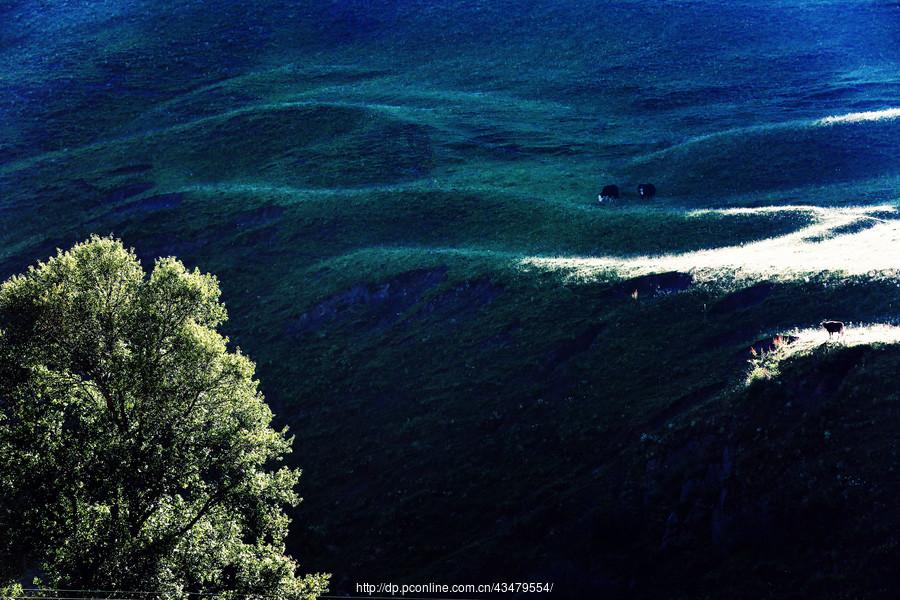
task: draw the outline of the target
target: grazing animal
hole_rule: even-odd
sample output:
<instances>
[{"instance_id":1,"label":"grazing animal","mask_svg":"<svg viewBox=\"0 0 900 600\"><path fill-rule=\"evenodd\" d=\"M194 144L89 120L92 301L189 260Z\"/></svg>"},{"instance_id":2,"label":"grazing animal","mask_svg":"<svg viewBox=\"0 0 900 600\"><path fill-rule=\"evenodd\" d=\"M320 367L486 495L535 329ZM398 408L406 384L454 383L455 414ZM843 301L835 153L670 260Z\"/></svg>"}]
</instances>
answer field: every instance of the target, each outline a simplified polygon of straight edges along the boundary
<instances>
[{"instance_id":1,"label":"grazing animal","mask_svg":"<svg viewBox=\"0 0 900 600\"><path fill-rule=\"evenodd\" d=\"M650 200L654 198L656 194L656 190L655 185L646 183L638 185L638 193L641 200Z\"/></svg>"},{"instance_id":2,"label":"grazing animal","mask_svg":"<svg viewBox=\"0 0 900 600\"><path fill-rule=\"evenodd\" d=\"M845 327L844 323L840 321L827 320L820 323L821 326L826 329L829 335L830 339L834 333L843 336Z\"/></svg>"},{"instance_id":3,"label":"grazing animal","mask_svg":"<svg viewBox=\"0 0 900 600\"><path fill-rule=\"evenodd\" d=\"M598 200L601 202L606 201L612 200L620 198L620 193L619 189L617 185L607 185L603 187Z\"/></svg>"}]
</instances>

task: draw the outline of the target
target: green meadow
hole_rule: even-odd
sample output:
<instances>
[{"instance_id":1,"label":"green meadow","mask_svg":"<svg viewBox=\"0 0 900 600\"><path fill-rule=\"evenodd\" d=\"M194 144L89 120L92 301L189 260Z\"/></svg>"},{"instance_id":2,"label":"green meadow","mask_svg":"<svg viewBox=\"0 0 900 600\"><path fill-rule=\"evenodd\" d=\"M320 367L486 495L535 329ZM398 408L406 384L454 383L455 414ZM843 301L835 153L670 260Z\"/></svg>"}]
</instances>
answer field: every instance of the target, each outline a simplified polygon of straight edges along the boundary
<instances>
[{"instance_id":1,"label":"green meadow","mask_svg":"<svg viewBox=\"0 0 900 600\"><path fill-rule=\"evenodd\" d=\"M360 581L553 581L591 597L776 598L796 589L835 599L889 587L897 546L892 500L897 491L896 325L900 299L896 149L900 126L889 113L825 123L822 118L884 107L892 89L882 77L866 87L852 65L822 65L803 53L826 25L817 8L775 8L789 24L815 20L818 28L790 40L772 20L752 14L746 31L736 19L751 8L703 2L672 17L636 2L573 10L537 3L512 19L508 3L460 8L405 2L381 10L355 2L226 4L218 12L189 3L54 3L41 13L14 1L6 14L18 31L0 42L0 269L5 278L93 234L120 237L147 265L167 255L218 276L229 315L225 333L258 365L257 378L278 422L296 436L290 462L304 470L287 548L307 570L333 572L333 590L344 592ZM646 24L634 40L611 40L609 33L632 18ZM742 67L740 43L784 68L767 79L763 57ZM846 321L847 337L829 339L816 329L824 318ZM722 16L732 18L727 49L706 28ZM600 204L596 195L606 182L622 185L623 199ZM650 180L660 189L653 202L638 201L636 186ZM773 91L803 90L802 101L768 100ZM835 53L848 38L837 36L826 49ZM758 96L747 97L753 81L765 81ZM705 34L686 36L699 21Z\"/></svg>"}]
</instances>

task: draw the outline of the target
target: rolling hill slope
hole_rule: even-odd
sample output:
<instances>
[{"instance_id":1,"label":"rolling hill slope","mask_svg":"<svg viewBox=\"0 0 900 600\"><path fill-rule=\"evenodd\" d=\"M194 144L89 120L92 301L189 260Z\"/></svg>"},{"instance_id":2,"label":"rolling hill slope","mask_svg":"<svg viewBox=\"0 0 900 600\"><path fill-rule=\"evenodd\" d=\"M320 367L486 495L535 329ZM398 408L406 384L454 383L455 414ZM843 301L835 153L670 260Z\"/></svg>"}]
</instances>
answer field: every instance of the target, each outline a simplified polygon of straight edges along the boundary
<instances>
[{"instance_id":1,"label":"rolling hill slope","mask_svg":"<svg viewBox=\"0 0 900 600\"><path fill-rule=\"evenodd\" d=\"M301 506L295 511L289 547L309 570L333 570L338 593L364 581L557 581L560 597L734 598L879 597L891 590L896 554L894 409L900 254L897 205L897 35L896 7L889 3L684 1L675 8L644 2L396 2L386 6L360 1L224 3L218 12L199 2L12 2L0 11L0 269L5 277L93 233L118 235L146 261L171 254L219 276L230 315L229 336L258 363L261 386L279 418L297 435L293 460L304 469ZM808 331L826 317L851 322L846 340L826 341ZM624 187L624 199L613 206L596 204L599 187L613 181ZM657 183L658 200L641 204L633 189L643 180Z\"/></svg>"}]
</instances>

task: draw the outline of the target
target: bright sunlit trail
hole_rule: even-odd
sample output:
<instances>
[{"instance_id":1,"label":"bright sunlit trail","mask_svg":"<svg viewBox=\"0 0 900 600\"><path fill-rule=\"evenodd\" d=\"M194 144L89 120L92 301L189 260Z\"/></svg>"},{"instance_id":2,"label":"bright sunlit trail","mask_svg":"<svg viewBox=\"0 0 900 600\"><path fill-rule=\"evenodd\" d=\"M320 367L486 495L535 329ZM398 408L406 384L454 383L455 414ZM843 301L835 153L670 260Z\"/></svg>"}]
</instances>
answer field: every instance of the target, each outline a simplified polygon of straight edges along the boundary
<instances>
[{"instance_id":1,"label":"bright sunlit trail","mask_svg":"<svg viewBox=\"0 0 900 600\"><path fill-rule=\"evenodd\" d=\"M890 120L900 118L900 108L891 108L882 110L872 111L856 112L843 115L831 116L821 119L815 123L818 125L829 125L845 123L852 123Z\"/></svg>"},{"instance_id":2,"label":"bright sunlit trail","mask_svg":"<svg viewBox=\"0 0 900 600\"><path fill-rule=\"evenodd\" d=\"M855 274L900 269L900 220L876 218L877 214L896 213L896 205L881 205L864 207L830 208L807 206L794 206L694 211L695 216L712 213L727 214L741 214L786 211L811 214L815 220L813 224L786 235L745 244L676 254L630 257L526 257L522 266L568 271L575 278L591 278L612 269L626 276L665 271L691 271L700 279L715 277L715 273L726 269L738 277L788 279L806 274L827 271ZM855 233L840 233L841 229L855 226L868 227Z\"/></svg>"}]
</instances>

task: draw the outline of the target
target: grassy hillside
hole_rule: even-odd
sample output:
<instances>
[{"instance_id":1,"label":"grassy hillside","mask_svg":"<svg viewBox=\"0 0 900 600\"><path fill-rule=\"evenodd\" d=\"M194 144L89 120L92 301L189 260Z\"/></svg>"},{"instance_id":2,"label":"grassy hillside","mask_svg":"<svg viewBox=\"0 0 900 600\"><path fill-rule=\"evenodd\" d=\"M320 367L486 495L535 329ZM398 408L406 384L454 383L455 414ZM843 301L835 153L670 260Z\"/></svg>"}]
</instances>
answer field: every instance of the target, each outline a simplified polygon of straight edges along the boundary
<instances>
[{"instance_id":1,"label":"grassy hillside","mask_svg":"<svg viewBox=\"0 0 900 600\"><path fill-rule=\"evenodd\" d=\"M780 597L788 589L825 597L886 597L897 584L894 569L896 519L892 506L897 492L896 461L896 371L898 356L894 330L869 331L867 342L817 344L798 353L784 348L777 352L780 374L722 396L716 405L702 407L673 419L663 432L647 437L627 467L632 476L621 477L619 493L602 495L597 502L635 528L626 536L625 555L636 556L639 572L652 574L653 585L637 584L650 597L689 581L678 597L709 596L709 591L736 598ZM600 510L590 521L600 535L622 533L622 521L611 521ZM610 548L610 554L621 556L621 548Z\"/></svg>"},{"instance_id":2,"label":"grassy hillside","mask_svg":"<svg viewBox=\"0 0 900 600\"><path fill-rule=\"evenodd\" d=\"M7 276L93 233L119 235L146 262L170 254L219 276L230 315L228 335L258 363L261 386L280 421L297 434L293 461L305 470L289 543L306 569L332 571L338 593L364 581L425 582L556 581L561 595L702 598L868 597L890 590L895 543L893 441L900 220L897 212L896 115L841 116L885 107L895 95L895 32L888 5L844 7L845 29L827 35L831 3L800 3L758 11L755 4L696 2L676 12L643 3L466 3L452 10L440 3L402 2L376 11L368 2L226 3L218 13L193 2L49 3L45 11L0 7L19 33L0 39L0 274ZM809 330L826 317L849 322L847 339L828 341ZM620 183L625 197L613 206L595 202L602 184ZM653 180L661 192L653 203L638 202L635 187ZM849 43L861 29L872 46Z\"/></svg>"}]
</instances>

